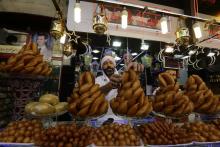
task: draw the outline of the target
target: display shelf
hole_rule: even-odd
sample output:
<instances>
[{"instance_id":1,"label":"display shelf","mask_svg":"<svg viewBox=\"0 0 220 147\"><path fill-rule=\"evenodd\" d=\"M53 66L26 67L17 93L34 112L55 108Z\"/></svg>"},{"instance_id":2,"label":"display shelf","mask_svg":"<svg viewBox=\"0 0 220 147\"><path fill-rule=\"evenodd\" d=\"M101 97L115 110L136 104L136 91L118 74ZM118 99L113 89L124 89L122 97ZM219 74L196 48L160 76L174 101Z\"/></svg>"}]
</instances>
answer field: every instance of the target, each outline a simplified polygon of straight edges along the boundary
<instances>
[{"instance_id":1,"label":"display shelf","mask_svg":"<svg viewBox=\"0 0 220 147\"><path fill-rule=\"evenodd\" d=\"M3 147L34 147L35 146L34 143L12 143L0 142L0 146Z\"/></svg>"},{"instance_id":2,"label":"display shelf","mask_svg":"<svg viewBox=\"0 0 220 147\"><path fill-rule=\"evenodd\" d=\"M144 145L147 147L189 147L193 145L193 143L186 143L188 144L183 144L169 145Z\"/></svg>"},{"instance_id":3,"label":"display shelf","mask_svg":"<svg viewBox=\"0 0 220 147\"><path fill-rule=\"evenodd\" d=\"M207 121L216 120L214 119L219 119L220 117L220 113L216 114L205 114L199 113L195 113L197 117L197 120Z\"/></svg>"}]
</instances>

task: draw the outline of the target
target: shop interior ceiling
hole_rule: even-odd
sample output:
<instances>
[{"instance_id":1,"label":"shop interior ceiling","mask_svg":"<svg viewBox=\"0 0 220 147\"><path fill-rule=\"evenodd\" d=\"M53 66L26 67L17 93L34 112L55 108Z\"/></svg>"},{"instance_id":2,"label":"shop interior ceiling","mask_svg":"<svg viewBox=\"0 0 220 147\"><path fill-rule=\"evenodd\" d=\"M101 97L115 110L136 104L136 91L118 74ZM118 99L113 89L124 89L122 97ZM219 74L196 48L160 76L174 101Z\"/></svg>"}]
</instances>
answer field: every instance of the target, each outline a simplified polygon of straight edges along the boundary
<instances>
[{"instance_id":1,"label":"shop interior ceiling","mask_svg":"<svg viewBox=\"0 0 220 147\"><path fill-rule=\"evenodd\" d=\"M220 16L220 0L198 0L198 7L199 13L201 13L214 16ZM162 5L173 7L181 9L184 9L184 3L188 0L140 0L142 1L149 2Z\"/></svg>"},{"instance_id":2,"label":"shop interior ceiling","mask_svg":"<svg viewBox=\"0 0 220 147\"><path fill-rule=\"evenodd\" d=\"M0 15L1 21L0 26L1 28L6 27L9 29L17 29L21 31L25 31L29 30L34 31L48 31L50 27L52 18L54 18L56 14L56 10L53 4L52 0L4 0L0 0ZM59 5L60 8L63 13L65 18L66 18L67 10L67 6L68 0L56 0Z\"/></svg>"},{"instance_id":3,"label":"shop interior ceiling","mask_svg":"<svg viewBox=\"0 0 220 147\"><path fill-rule=\"evenodd\" d=\"M16 29L19 25L19 30L27 31L29 27L33 31L44 31L49 30L52 18L56 15L56 10L53 4L52 0L0 0L0 16L1 20L0 27L4 27ZM215 16L220 15L220 0L199 0L199 12L202 13ZM184 4L185 0L142 0L142 1L154 3L173 7L183 9ZM106 40L106 36L99 36L95 34L89 34L89 38L92 40L91 45L93 49L100 47L112 48L112 46L108 47ZM112 36L112 41L116 40L120 40L122 42L122 46L119 48L114 48L119 57L121 58L127 47L127 37L118 37ZM140 53L141 51L140 49L141 41L140 39L128 38L128 48L135 52ZM150 47L148 52L153 55L160 50L161 43L156 41L146 41L146 43L149 43ZM66 18L68 0L56 0L60 8ZM93 55L98 57L98 62L101 57L101 53ZM79 34L86 38L86 34L80 33ZM163 47L165 43L162 43Z\"/></svg>"}]
</instances>

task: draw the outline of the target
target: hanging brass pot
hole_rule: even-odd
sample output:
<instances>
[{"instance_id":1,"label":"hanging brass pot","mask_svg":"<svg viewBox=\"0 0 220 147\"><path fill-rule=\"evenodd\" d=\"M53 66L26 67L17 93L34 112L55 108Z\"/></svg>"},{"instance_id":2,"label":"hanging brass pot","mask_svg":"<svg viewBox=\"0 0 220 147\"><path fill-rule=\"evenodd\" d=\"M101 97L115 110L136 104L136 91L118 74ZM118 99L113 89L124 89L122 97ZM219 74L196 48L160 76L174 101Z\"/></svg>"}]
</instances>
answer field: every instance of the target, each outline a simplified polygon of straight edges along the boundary
<instances>
[{"instance_id":1,"label":"hanging brass pot","mask_svg":"<svg viewBox=\"0 0 220 147\"><path fill-rule=\"evenodd\" d=\"M93 28L94 32L96 32L98 34L104 34L107 30L108 29L107 25L108 23L104 7L103 5L99 6L98 4L98 8L96 10L99 8L101 9L99 13L97 11L93 17Z\"/></svg>"},{"instance_id":2,"label":"hanging brass pot","mask_svg":"<svg viewBox=\"0 0 220 147\"><path fill-rule=\"evenodd\" d=\"M186 46L189 45L189 41L190 37L188 28L186 27L179 27L181 28L177 29L176 34L176 39L177 37L176 41L178 44Z\"/></svg>"},{"instance_id":3,"label":"hanging brass pot","mask_svg":"<svg viewBox=\"0 0 220 147\"><path fill-rule=\"evenodd\" d=\"M56 39L58 39L63 35L64 29L64 24L62 19L59 15L59 17L54 19L52 22L50 32L52 36Z\"/></svg>"},{"instance_id":4,"label":"hanging brass pot","mask_svg":"<svg viewBox=\"0 0 220 147\"><path fill-rule=\"evenodd\" d=\"M72 55L73 53L73 48L70 42L67 42L65 45L64 43L63 54L68 57Z\"/></svg>"}]
</instances>

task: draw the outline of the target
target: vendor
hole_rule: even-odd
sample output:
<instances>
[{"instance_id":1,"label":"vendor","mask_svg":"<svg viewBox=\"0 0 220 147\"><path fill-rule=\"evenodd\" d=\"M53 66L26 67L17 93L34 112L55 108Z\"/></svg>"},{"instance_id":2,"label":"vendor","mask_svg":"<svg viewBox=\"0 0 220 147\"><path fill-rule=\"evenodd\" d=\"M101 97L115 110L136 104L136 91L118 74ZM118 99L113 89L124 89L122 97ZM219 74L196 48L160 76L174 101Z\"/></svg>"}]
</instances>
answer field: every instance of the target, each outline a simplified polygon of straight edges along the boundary
<instances>
[{"instance_id":1,"label":"vendor","mask_svg":"<svg viewBox=\"0 0 220 147\"><path fill-rule=\"evenodd\" d=\"M106 95L105 98L109 101L117 96L117 89L120 88L122 80L122 77L118 72L116 68L116 64L115 59L111 56L108 55L108 56L103 57L102 61L101 59L101 68L103 71L103 75L96 78L96 83L100 85L101 91ZM144 68L142 64L139 64L135 62L131 62L125 67L127 67L126 70L132 68L136 71L140 71L139 72L143 71ZM108 112L106 116L108 118L120 119L114 115L111 109L108 109Z\"/></svg>"}]
</instances>

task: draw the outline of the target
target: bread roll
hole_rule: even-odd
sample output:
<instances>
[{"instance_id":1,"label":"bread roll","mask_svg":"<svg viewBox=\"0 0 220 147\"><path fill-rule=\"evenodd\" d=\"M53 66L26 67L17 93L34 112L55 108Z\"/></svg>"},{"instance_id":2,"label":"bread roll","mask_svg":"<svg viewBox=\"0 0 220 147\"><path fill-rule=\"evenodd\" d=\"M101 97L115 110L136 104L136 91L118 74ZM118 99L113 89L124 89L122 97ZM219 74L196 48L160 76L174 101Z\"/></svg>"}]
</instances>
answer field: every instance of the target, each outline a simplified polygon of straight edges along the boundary
<instances>
[{"instance_id":1,"label":"bread roll","mask_svg":"<svg viewBox=\"0 0 220 147\"><path fill-rule=\"evenodd\" d=\"M34 113L38 115L45 115L54 113L56 111L54 107L51 105L47 103L40 103L42 102L39 103L34 105L33 110Z\"/></svg>"},{"instance_id":2,"label":"bread roll","mask_svg":"<svg viewBox=\"0 0 220 147\"><path fill-rule=\"evenodd\" d=\"M32 113L35 105L40 103L38 102L32 102L28 103L25 107L25 112L28 113Z\"/></svg>"},{"instance_id":3,"label":"bread roll","mask_svg":"<svg viewBox=\"0 0 220 147\"><path fill-rule=\"evenodd\" d=\"M51 94L44 94L46 95L42 95L39 100L39 102L46 103L53 105L53 106L58 104L59 103L59 99L58 96Z\"/></svg>"},{"instance_id":4,"label":"bread roll","mask_svg":"<svg viewBox=\"0 0 220 147\"><path fill-rule=\"evenodd\" d=\"M68 106L68 103L66 102L60 102L54 106L56 110L56 112L61 112L67 110Z\"/></svg>"}]
</instances>

